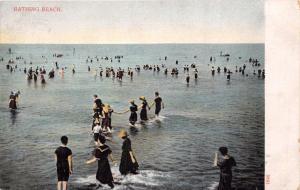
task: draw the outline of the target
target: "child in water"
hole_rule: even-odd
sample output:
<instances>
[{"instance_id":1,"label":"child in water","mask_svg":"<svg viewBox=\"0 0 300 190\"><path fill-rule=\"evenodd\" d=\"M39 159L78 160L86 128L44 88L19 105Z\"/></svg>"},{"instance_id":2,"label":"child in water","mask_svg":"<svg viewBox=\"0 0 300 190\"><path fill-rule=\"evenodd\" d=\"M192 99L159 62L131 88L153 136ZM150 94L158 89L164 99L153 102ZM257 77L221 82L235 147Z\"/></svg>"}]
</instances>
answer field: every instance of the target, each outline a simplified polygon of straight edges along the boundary
<instances>
[{"instance_id":1,"label":"child in water","mask_svg":"<svg viewBox=\"0 0 300 190\"><path fill-rule=\"evenodd\" d=\"M101 128L100 122L98 118L96 118L95 121L95 127L94 125L92 130L93 130L95 145L97 146L98 144L98 139L100 134L101 136L102 130L102 126Z\"/></svg>"}]
</instances>

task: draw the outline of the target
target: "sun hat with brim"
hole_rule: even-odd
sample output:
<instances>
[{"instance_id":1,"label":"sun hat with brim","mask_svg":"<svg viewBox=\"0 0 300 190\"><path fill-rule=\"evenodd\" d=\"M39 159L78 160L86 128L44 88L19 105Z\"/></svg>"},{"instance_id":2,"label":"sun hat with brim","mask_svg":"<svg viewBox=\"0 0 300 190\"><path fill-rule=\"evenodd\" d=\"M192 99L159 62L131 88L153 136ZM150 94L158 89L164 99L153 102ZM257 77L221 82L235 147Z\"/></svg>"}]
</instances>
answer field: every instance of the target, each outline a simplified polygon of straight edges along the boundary
<instances>
[{"instance_id":1,"label":"sun hat with brim","mask_svg":"<svg viewBox=\"0 0 300 190\"><path fill-rule=\"evenodd\" d=\"M110 108L110 105L109 104L105 104L103 107L103 111L106 112L108 112Z\"/></svg>"},{"instance_id":2,"label":"sun hat with brim","mask_svg":"<svg viewBox=\"0 0 300 190\"><path fill-rule=\"evenodd\" d=\"M142 96L138 99L145 100L145 96Z\"/></svg>"},{"instance_id":3,"label":"sun hat with brim","mask_svg":"<svg viewBox=\"0 0 300 190\"><path fill-rule=\"evenodd\" d=\"M122 129L121 129L118 135L120 138L127 137L128 135L126 130Z\"/></svg>"}]
</instances>

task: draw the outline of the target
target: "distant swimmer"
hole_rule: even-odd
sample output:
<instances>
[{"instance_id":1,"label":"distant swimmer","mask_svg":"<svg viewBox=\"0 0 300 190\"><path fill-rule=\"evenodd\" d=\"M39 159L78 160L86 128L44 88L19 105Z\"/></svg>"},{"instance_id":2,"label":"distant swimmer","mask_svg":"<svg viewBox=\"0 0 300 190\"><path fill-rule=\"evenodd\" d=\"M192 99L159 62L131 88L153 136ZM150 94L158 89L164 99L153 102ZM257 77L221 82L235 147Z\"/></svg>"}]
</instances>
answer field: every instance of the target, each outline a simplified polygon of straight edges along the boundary
<instances>
[{"instance_id":1,"label":"distant swimmer","mask_svg":"<svg viewBox=\"0 0 300 190\"><path fill-rule=\"evenodd\" d=\"M189 73L186 78L186 83L189 84L190 78Z\"/></svg>"},{"instance_id":2,"label":"distant swimmer","mask_svg":"<svg viewBox=\"0 0 300 190\"><path fill-rule=\"evenodd\" d=\"M11 92L10 96L9 97L9 108L13 110L16 110L17 108L17 98L14 92Z\"/></svg>"},{"instance_id":3,"label":"distant swimmer","mask_svg":"<svg viewBox=\"0 0 300 190\"><path fill-rule=\"evenodd\" d=\"M44 75L39 76L41 77L41 83L44 84L46 83L44 76Z\"/></svg>"},{"instance_id":4,"label":"distant swimmer","mask_svg":"<svg viewBox=\"0 0 300 190\"><path fill-rule=\"evenodd\" d=\"M227 74L227 81L230 81L231 76L230 75L230 71L228 71Z\"/></svg>"},{"instance_id":5,"label":"distant swimmer","mask_svg":"<svg viewBox=\"0 0 300 190\"><path fill-rule=\"evenodd\" d=\"M150 108L144 96L142 96L139 98L142 102L141 106L138 108L141 108L140 117L140 118L142 121L146 121L148 120L147 111L147 106L150 111Z\"/></svg>"},{"instance_id":6,"label":"distant swimmer","mask_svg":"<svg viewBox=\"0 0 300 190\"><path fill-rule=\"evenodd\" d=\"M211 70L212 76L216 75L215 74L215 70L213 66Z\"/></svg>"},{"instance_id":7,"label":"distant swimmer","mask_svg":"<svg viewBox=\"0 0 300 190\"><path fill-rule=\"evenodd\" d=\"M36 82L38 77L37 73L35 72L34 71L33 76L34 82Z\"/></svg>"},{"instance_id":8,"label":"distant swimmer","mask_svg":"<svg viewBox=\"0 0 300 190\"><path fill-rule=\"evenodd\" d=\"M48 74L49 78L54 78L55 74L55 72L53 68Z\"/></svg>"},{"instance_id":9,"label":"distant swimmer","mask_svg":"<svg viewBox=\"0 0 300 190\"><path fill-rule=\"evenodd\" d=\"M198 77L198 70L196 68L194 72L195 79L199 78Z\"/></svg>"}]
</instances>

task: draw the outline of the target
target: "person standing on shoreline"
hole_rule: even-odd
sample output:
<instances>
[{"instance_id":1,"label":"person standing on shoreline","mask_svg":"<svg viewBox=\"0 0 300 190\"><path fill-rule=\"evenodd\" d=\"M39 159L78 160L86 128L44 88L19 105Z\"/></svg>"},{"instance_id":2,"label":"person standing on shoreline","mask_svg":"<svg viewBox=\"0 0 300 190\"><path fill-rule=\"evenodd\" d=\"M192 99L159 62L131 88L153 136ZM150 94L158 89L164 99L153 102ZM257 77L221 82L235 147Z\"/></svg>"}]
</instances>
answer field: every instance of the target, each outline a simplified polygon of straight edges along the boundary
<instances>
[{"instance_id":1,"label":"person standing on shoreline","mask_svg":"<svg viewBox=\"0 0 300 190\"><path fill-rule=\"evenodd\" d=\"M57 162L56 164L57 168L57 176L58 180L57 185L57 190L66 190L68 189L68 185L69 175L71 175L73 171L72 152L68 147L66 147L68 140L67 136L63 136L62 135L61 140L62 145L56 149L55 154L55 158Z\"/></svg>"}]
</instances>

